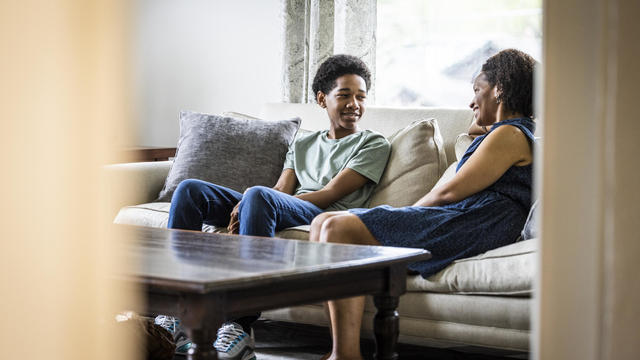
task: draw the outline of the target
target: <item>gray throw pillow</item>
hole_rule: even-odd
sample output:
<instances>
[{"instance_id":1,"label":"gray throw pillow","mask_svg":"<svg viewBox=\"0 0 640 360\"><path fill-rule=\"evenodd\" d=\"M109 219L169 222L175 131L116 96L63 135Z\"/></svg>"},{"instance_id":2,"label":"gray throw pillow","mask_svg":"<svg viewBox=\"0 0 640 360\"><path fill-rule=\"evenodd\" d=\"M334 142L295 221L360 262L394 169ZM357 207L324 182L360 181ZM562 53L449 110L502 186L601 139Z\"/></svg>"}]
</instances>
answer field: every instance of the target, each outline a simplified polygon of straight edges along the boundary
<instances>
[{"instance_id":1,"label":"gray throw pillow","mask_svg":"<svg viewBox=\"0 0 640 360\"><path fill-rule=\"evenodd\" d=\"M528 215L526 222L522 231L521 236L522 240L526 240L538 237L538 228L539 224L538 217L539 200L536 200L533 204Z\"/></svg>"},{"instance_id":2,"label":"gray throw pillow","mask_svg":"<svg viewBox=\"0 0 640 360\"><path fill-rule=\"evenodd\" d=\"M162 202L169 202L178 184L185 179L198 179L224 186L242 192L248 187L257 185L274 186L282 171L285 158L289 145L294 138L301 122L299 118L289 120L273 121L243 119L185 111L180 112L180 136L174 161L163 188L155 201Z\"/></svg>"}]
</instances>

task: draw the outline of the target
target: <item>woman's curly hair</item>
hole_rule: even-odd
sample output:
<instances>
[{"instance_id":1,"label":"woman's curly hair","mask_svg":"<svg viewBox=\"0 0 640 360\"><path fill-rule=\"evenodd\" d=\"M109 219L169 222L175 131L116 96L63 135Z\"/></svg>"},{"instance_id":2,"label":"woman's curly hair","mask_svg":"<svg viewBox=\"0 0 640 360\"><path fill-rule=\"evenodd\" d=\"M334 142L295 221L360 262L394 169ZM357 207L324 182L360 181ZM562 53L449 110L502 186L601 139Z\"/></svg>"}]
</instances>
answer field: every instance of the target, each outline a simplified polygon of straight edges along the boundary
<instances>
[{"instance_id":1,"label":"woman's curly hair","mask_svg":"<svg viewBox=\"0 0 640 360\"><path fill-rule=\"evenodd\" d=\"M371 84L371 74L365 63L360 59L354 56L341 54L331 56L320 65L313 80L312 88L316 101L318 91L322 91L324 94L328 94L336 85L336 80L341 76L349 74L354 74L363 78L366 84L367 92Z\"/></svg>"},{"instance_id":2,"label":"woman's curly hair","mask_svg":"<svg viewBox=\"0 0 640 360\"><path fill-rule=\"evenodd\" d=\"M509 110L520 113L525 116L529 117L533 117L533 84L534 68L537 62L529 55L521 51L514 49L506 49L490 57L483 65L481 70L487 77L489 83L492 87L497 85L497 90L499 94L498 100L504 103L504 106Z\"/></svg>"}]
</instances>

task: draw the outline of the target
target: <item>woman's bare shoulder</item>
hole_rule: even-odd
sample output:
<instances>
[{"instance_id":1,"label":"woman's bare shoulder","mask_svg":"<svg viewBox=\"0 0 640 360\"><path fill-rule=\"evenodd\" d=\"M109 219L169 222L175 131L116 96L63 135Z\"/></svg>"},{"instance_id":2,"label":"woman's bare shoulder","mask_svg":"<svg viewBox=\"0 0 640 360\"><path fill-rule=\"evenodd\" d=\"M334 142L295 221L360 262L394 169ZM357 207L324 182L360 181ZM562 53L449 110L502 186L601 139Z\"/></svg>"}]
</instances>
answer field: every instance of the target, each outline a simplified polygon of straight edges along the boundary
<instances>
[{"instance_id":1,"label":"woman's bare shoulder","mask_svg":"<svg viewBox=\"0 0 640 360\"><path fill-rule=\"evenodd\" d=\"M519 158L518 165L526 164L530 163L532 150L530 142L526 134L521 129L516 126L505 124L506 125L499 126L488 135L486 141L492 148L508 150L507 149L515 154L520 154Z\"/></svg>"},{"instance_id":2,"label":"woman's bare shoulder","mask_svg":"<svg viewBox=\"0 0 640 360\"><path fill-rule=\"evenodd\" d=\"M500 126L496 128L489 134L488 133L487 140L491 137L493 141L497 141L514 144L519 143L528 144L528 140L526 135L521 129L516 126L506 124Z\"/></svg>"}]
</instances>

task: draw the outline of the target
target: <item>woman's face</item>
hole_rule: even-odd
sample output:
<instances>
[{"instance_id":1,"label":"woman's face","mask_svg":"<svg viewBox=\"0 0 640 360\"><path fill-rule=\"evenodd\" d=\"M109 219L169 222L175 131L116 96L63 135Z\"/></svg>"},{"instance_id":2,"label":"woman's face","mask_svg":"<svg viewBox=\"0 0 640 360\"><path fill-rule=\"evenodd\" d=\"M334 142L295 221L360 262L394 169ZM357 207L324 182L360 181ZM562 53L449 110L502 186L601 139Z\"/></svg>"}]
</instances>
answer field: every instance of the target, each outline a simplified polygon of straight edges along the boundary
<instances>
[{"instance_id":1,"label":"woman's face","mask_svg":"<svg viewBox=\"0 0 640 360\"><path fill-rule=\"evenodd\" d=\"M473 83L474 96L469 106L473 110L476 123L480 126L487 126L495 123L498 110L497 96L496 95L495 86L490 85L485 74L481 72L475 79Z\"/></svg>"},{"instance_id":2,"label":"woman's face","mask_svg":"<svg viewBox=\"0 0 640 360\"><path fill-rule=\"evenodd\" d=\"M353 133L357 131L357 124L365 110L365 103L367 92L366 83L363 78L358 75L352 74L347 74L336 79L336 85L327 95L320 91L318 94L318 102L320 106L326 109L331 122L331 129L340 133Z\"/></svg>"}]
</instances>

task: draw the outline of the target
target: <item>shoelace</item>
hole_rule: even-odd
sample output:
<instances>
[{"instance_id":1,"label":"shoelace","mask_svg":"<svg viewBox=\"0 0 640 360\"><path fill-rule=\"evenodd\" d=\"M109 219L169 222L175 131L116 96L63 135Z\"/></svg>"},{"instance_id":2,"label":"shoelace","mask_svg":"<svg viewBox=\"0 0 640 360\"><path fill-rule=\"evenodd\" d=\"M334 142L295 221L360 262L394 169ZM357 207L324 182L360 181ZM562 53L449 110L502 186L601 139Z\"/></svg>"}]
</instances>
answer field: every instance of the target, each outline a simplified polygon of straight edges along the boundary
<instances>
[{"instance_id":1,"label":"shoelace","mask_svg":"<svg viewBox=\"0 0 640 360\"><path fill-rule=\"evenodd\" d=\"M160 321L156 320L156 324L161 326L166 329L172 333L174 333L176 328L175 324L176 322L175 318L168 316L161 316L160 318L159 316L159 320Z\"/></svg>"},{"instance_id":2,"label":"shoelace","mask_svg":"<svg viewBox=\"0 0 640 360\"><path fill-rule=\"evenodd\" d=\"M217 338L213 346L219 351L228 352L229 350L246 336L245 332L236 328L233 324L228 324L219 329L217 333ZM219 350L222 348L223 350Z\"/></svg>"}]
</instances>

